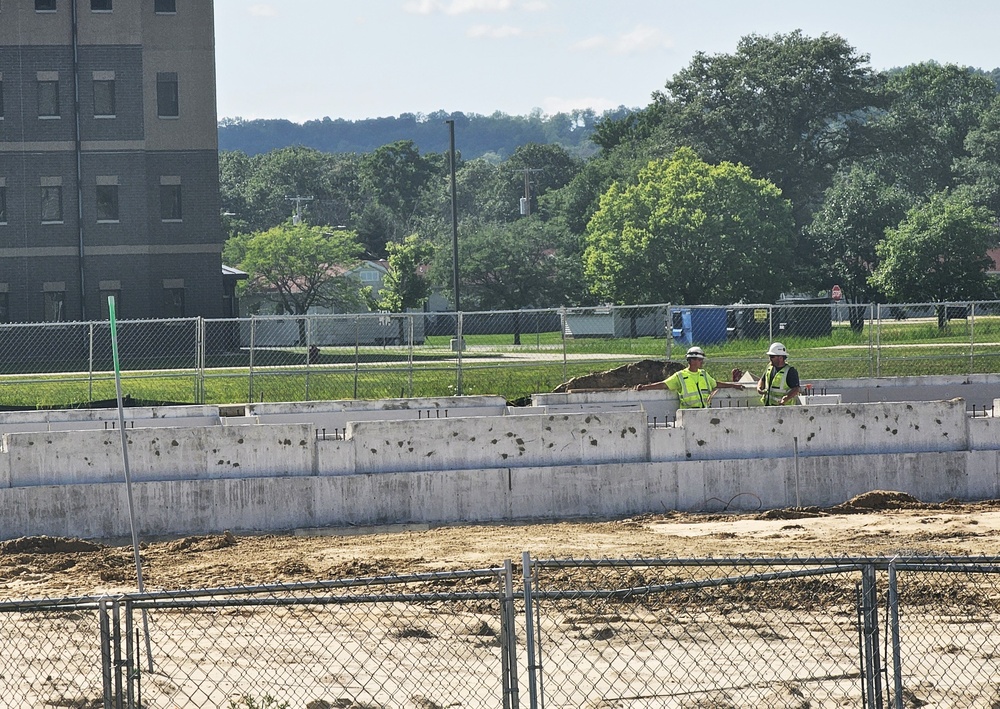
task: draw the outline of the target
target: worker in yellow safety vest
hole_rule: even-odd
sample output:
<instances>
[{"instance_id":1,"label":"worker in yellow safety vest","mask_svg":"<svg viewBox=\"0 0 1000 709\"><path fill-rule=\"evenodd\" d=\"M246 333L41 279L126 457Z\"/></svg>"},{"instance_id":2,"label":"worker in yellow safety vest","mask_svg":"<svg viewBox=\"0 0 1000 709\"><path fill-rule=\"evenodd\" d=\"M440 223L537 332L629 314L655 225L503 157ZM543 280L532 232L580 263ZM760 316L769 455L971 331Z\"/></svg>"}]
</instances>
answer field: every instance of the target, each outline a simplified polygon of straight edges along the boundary
<instances>
[{"instance_id":1,"label":"worker in yellow safety vest","mask_svg":"<svg viewBox=\"0 0 1000 709\"><path fill-rule=\"evenodd\" d=\"M795 368L787 364L788 352L784 345L779 342L773 342L766 353L769 358L769 364L757 385L757 391L761 396L761 403L766 406L776 406L797 404L800 387L799 375Z\"/></svg>"},{"instance_id":2,"label":"worker in yellow safety vest","mask_svg":"<svg viewBox=\"0 0 1000 709\"><path fill-rule=\"evenodd\" d=\"M700 347L691 347L686 354L688 367L675 373L663 381L647 384L641 384L634 387L636 391L655 389L668 389L678 394L679 408L684 409L708 408L713 394L718 388L744 389L742 384L715 380L702 366L706 355Z\"/></svg>"}]
</instances>

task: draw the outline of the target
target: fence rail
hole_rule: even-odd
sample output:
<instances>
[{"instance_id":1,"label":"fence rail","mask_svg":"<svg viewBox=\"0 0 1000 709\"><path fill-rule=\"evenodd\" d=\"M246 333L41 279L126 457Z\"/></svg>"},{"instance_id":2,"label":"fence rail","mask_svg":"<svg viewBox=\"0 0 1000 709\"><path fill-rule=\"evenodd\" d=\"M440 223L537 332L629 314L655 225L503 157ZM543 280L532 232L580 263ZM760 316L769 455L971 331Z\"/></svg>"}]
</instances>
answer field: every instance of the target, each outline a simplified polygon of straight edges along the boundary
<instances>
[{"instance_id":1,"label":"fence rail","mask_svg":"<svg viewBox=\"0 0 1000 709\"><path fill-rule=\"evenodd\" d=\"M189 404L362 398L367 399L464 394L500 394L512 399L553 389L568 379L641 359L681 359L686 348L695 343L709 350L708 368L721 378L732 368L759 373L765 365L763 353L771 340L786 343L801 376L807 379L996 372L1000 366L1000 301L906 304L809 304L701 306L648 305L461 313L380 313L265 317L231 320L181 319L119 322L119 346L125 391L136 399ZM0 406L29 408L99 402L115 397L108 322L0 324Z\"/></svg>"},{"instance_id":2,"label":"fence rail","mask_svg":"<svg viewBox=\"0 0 1000 709\"><path fill-rule=\"evenodd\" d=\"M995 601L1000 591L1000 558L939 558L535 559L525 552L518 584L510 561L489 569L248 587L175 591L93 598L44 599L0 602L0 707L226 707L230 709L422 707L638 707L855 706L896 709L926 704L938 707L995 707L1000 700L1000 618Z\"/></svg>"}]
</instances>

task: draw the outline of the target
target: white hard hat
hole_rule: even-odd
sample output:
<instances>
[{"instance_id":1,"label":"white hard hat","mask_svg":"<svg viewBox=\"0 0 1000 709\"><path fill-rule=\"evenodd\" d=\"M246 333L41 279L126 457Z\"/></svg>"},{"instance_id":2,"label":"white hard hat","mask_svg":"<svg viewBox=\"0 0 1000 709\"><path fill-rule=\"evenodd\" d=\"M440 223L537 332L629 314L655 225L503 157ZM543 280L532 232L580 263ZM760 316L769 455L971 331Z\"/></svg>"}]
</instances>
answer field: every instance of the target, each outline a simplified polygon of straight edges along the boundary
<instances>
[{"instance_id":1,"label":"white hard hat","mask_svg":"<svg viewBox=\"0 0 1000 709\"><path fill-rule=\"evenodd\" d=\"M699 347L691 347L686 353L686 359L697 358L705 360L706 356L703 350Z\"/></svg>"},{"instance_id":2,"label":"white hard hat","mask_svg":"<svg viewBox=\"0 0 1000 709\"><path fill-rule=\"evenodd\" d=\"M782 343L778 342L773 342L770 346L766 353L769 356L781 356L788 357L788 352L786 348Z\"/></svg>"}]
</instances>

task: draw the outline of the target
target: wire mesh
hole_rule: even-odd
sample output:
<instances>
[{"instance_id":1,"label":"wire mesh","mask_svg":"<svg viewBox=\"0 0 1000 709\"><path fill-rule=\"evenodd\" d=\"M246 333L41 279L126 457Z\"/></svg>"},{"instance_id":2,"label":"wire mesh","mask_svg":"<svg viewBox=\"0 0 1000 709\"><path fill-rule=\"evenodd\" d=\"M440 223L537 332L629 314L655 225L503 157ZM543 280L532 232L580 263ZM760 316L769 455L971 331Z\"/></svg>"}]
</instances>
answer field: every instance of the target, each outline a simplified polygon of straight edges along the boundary
<instances>
[{"instance_id":1,"label":"wire mesh","mask_svg":"<svg viewBox=\"0 0 1000 709\"><path fill-rule=\"evenodd\" d=\"M727 379L733 370L759 376L767 364L764 354L771 340L784 342L803 380L910 375L991 373L1000 368L1000 302L982 302L875 305L825 302L681 306L652 305L454 313L374 313L257 317L229 320L184 319L119 322L123 388L132 399L151 402L214 403L427 397L466 394L498 394L514 400L552 389L576 376L612 369L641 359L682 360L685 349L696 344L708 352L707 366L716 378ZM0 407L70 407L110 401L114 396L108 322L0 324Z\"/></svg>"},{"instance_id":2,"label":"wire mesh","mask_svg":"<svg viewBox=\"0 0 1000 709\"><path fill-rule=\"evenodd\" d=\"M262 705L372 707L407 706L503 706L505 690L501 659L502 593L499 569L476 572L380 578L253 589L164 595L131 602L133 697L142 696L142 707ZM144 609L148 613L152 670L144 653L139 612Z\"/></svg>"}]
</instances>

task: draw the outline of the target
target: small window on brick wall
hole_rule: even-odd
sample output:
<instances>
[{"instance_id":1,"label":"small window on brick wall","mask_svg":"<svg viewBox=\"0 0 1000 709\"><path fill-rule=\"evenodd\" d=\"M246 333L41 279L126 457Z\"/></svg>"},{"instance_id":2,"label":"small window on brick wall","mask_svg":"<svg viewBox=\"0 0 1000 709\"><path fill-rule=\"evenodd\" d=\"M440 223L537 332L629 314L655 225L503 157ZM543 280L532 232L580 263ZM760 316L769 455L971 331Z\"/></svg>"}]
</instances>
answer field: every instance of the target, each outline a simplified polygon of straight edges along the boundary
<instances>
[{"instance_id":1,"label":"small window on brick wall","mask_svg":"<svg viewBox=\"0 0 1000 709\"><path fill-rule=\"evenodd\" d=\"M59 82L56 80L39 80L37 83L37 102L38 116L44 118L54 118L60 116L59 93Z\"/></svg>"},{"instance_id":2,"label":"small window on brick wall","mask_svg":"<svg viewBox=\"0 0 1000 709\"><path fill-rule=\"evenodd\" d=\"M41 186L41 221L44 223L60 223L63 221L62 200L62 186Z\"/></svg>"},{"instance_id":3,"label":"small window on brick wall","mask_svg":"<svg viewBox=\"0 0 1000 709\"><path fill-rule=\"evenodd\" d=\"M154 10L156 14L172 14L176 13L176 0L154 0Z\"/></svg>"},{"instance_id":4,"label":"small window on brick wall","mask_svg":"<svg viewBox=\"0 0 1000 709\"><path fill-rule=\"evenodd\" d=\"M100 222L119 222L118 184L100 184L96 186L96 198L97 220Z\"/></svg>"},{"instance_id":5,"label":"small window on brick wall","mask_svg":"<svg viewBox=\"0 0 1000 709\"><path fill-rule=\"evenodd\" d=\"M35 0L34 4L36 12L56 12L57 8L57 4L56 0Z\"/></svg>"},{"instance_id":6,"label":"small window on brick wall","mask_svg":"<svg viewBox=\"0 0 1000 709\"><path fill-rule=\"evenodd\" d=\"M115 81L112 79L93 80L94 108L94 115L97 117L112 117L116 115L116 92Z\"/></svg>"},{"instance_id":7,"label":"small window on brick wall","mask_svg":"<svg viewBox=\"0 0 1000 709\"><path fill-rule=\"evenodd\" d=\"M162 221L182 221L182 205L181 184L160 184L160 208Z\"/></svg>"},{"instance_id":8,"label":"small window on brick wall","mask_svg":"<svg viewBox=\"0 0 1000 709\"><path fill-rule=\"evenodd\" d=\"M179 116L179 100L178 81L177 74L173 72L157 72L157 115L160 117L171 118Z\"/></svg>"},{"instance_id":9,"label":"small window on brick wall","mask_svg":"<svg viewBox=\"0 0 1000 709\"><path fill-rule=\"evenodd\" d=\"M112 0L91 0L91 11L96 12L112 12Z\"/></svg>"}]
</instances>

